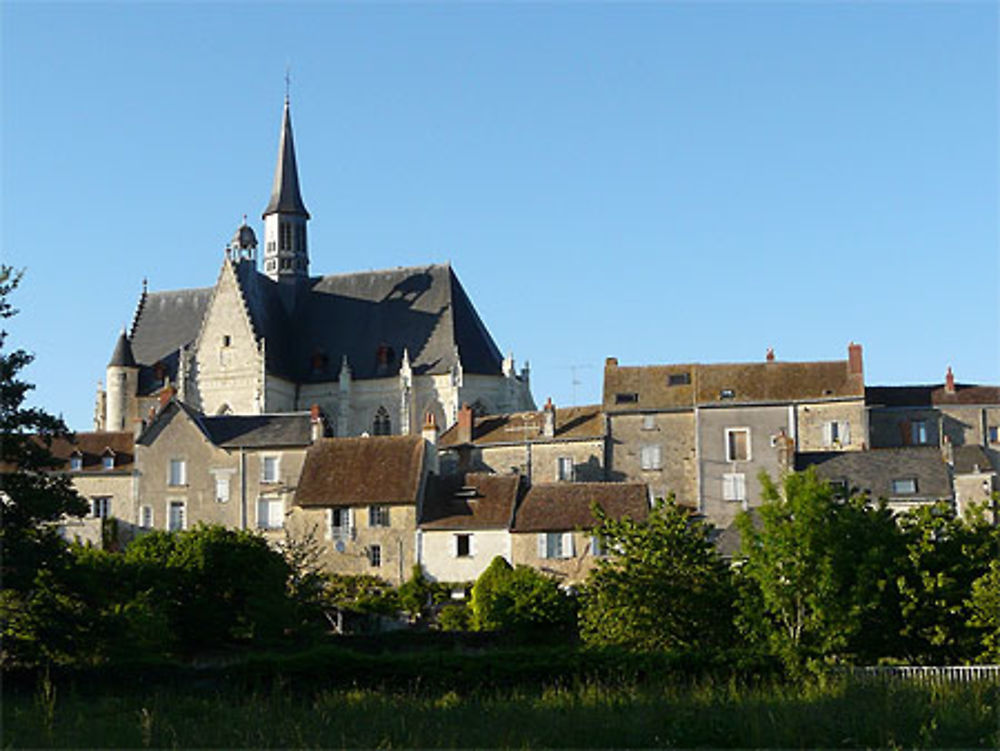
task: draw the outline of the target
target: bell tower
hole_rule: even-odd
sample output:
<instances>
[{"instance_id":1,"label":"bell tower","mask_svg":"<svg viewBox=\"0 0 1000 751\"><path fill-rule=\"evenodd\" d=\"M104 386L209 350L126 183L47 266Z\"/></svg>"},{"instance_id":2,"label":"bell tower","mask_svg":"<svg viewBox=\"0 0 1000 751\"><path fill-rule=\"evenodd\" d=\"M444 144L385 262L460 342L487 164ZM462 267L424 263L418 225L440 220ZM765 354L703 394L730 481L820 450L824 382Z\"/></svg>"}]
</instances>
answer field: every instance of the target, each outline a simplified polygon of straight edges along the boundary
<instances>
[{"instance_id":1,"label":"bell tower","mask_svg":"<svg viewBox=\"0 0 1000 751\"><path fill-rule=\"evenodd\" d=\"M271 198L262 216L265 223L264 240L264 273L273 280L293 282L301 278L308 278L308 267L307 224L310 216L304 205L300 192L290 114L289 99L286 94L277 161Z\"/></svg>"}]
</instances>

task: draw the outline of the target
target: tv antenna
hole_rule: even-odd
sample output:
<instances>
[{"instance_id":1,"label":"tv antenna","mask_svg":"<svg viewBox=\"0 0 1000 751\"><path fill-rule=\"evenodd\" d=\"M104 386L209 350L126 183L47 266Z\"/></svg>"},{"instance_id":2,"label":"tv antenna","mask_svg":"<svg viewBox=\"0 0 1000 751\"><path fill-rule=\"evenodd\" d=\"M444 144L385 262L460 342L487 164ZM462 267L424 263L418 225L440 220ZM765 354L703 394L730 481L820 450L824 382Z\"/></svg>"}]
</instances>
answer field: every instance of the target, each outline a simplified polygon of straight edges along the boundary
<instances>
[{"instance_id":1,"label":"tv antenna","mask_svg":"<svg viewBox=\"0 0 1000 751\"><path fill-rule=\"evenodd\" d=\"M571 381L573 406L577 406L577 387L583 383L578 377L578 371L592 368L593 364L574 364L567 366L563 366L564 369L569 369L571 372Z\"/></svg>"}]
</instances>

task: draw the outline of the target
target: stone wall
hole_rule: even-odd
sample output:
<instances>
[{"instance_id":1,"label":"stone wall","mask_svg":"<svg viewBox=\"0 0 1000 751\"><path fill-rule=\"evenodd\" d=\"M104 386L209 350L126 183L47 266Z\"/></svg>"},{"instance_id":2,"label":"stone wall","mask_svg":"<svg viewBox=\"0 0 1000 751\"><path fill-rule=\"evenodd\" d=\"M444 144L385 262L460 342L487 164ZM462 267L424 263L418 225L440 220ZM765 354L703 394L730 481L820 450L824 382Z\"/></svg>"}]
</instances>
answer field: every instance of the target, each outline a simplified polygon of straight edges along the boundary
<instances>
[{"instance_id":1,"label":"stone wall","mask_svg":"<svg viewBox=\"0 0 1000 751\"><path fill-rule=\"evenodd\" d=\"M608 479L615 481L635 481L648 483L654 498L666 497L672 491L679 502L692 505L697 503L697 469L695 447L695 421L693 411L676 412L652 412L644 414L619 414L610 416L609 422ZM641 459L643 446L660 445L661 469L643 469Z\"/></svg>"},{"instance_id":2,"label":"stone wall","mask_svg":"<svg viewBox=\"0 0 1000 751\"><path fill-rule=\"evenodd\" d=\"M587 532L575 531L570 533L573 541L572 555L564 558L544 558L538 556L539 548L538 535L543 533L511 533L511 549L512 563L526 565L556 578L560 584L578 584L585 580L589 571L596 566L597 559L593 554L593 537Z\"/></svg>"},{"instance_id":3,"label":"stone wall","mask_svg":"<svg viewBox=\"0 0 1000 751\"><path fill-rule=\"evenodd\" d=\"M795 428L798 450L804 452L861 450L868 444L867 429L867 415L865 405L862 399L852 401L824 402L795 405ZM837 429L841 431L839 440L827 442L831 434L827 424L834 422L842 424ZM848 426L846 442L843 430L844 422Z\"/></svg>"},{"instance_id":4,"label":"stone wall","mask_svg":"<svg viewBox=\"0 0 1000 751\"><path fill-rule=\"evenodd\" d=\"M510 535L507 530L485 529L483 530L423 530L419 532L420 546L420 560L426 574L431 580L451 583L472 582L489 566L496 556L501 556L511 563ZM455 536L461 534L470 535L470 556L456 556Z\"/></svg>"}]
</instances>

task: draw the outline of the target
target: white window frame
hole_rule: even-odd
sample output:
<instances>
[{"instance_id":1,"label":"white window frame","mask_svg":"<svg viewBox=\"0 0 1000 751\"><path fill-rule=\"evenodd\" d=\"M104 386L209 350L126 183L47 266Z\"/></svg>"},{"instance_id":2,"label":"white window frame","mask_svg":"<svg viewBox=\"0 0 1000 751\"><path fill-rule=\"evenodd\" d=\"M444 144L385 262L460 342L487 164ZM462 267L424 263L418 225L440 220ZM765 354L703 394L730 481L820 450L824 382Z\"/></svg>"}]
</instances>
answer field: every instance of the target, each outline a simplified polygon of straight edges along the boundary
<instances>
[{"instance_id":1,"label":"white window frame","mask_svg":"<svg viewBox=\"0 0 1000 751\"><path fill-rule=\"evenodd\" d=\"M280 455L271 454L261 455L260 465L261 473L261 482L267 484L274 484L280 482ZM273 474L269 476L267 469L269 462L273 462Z\"/></svg>"},{"instance_id":2,"label":"white window frame","mask_svg":"<svg viewBox=\"0 0 1000 751\"><path fill-rule=\"evenodd\" d=\"M168 531L185 531L188 527L187 503L185 499L167 499L166 504L166 525ZM172 511L175 505L180 507L181 511L181 527L174 527L174 518Z\"/></svg>"},{"instance_id":3,"label":"white window frame","mask_svg":"<svg viewBox=\"0 0 1000 751\"><path fill-rule=\"evenodd\" d=\"M115 467L115 456L112 454L106 454L102 456L102 467L105 471L109 470L113 470Z\"/></svg>"},{"instance_id":4,"label":"white window frame","mask_svg":"<svg viewBox=\"0 0 1000 751\"><path fill-rule=\"evenodd\" d=\"M556 476L558 481L571 482L575 479L575 463L573 457L569 456L559 456L556 461Z\"/></svg>"},{"instance_id":5,"label":"white window frame","mask_svg":"<svg viewBox=\"0 0 1000 751\"><path fill-rule=\"evenodd\" d=\"M186 459L182 458L173 458L169 460L167 467L167 483L168 487L183 487L187 485ZM175 477L175 468L177 469L176 478ZM177 482L173 481L177 478Z\"/></svg>"},{"instance_id":6,"label":"white window frame","mask_svg":"<svg viewBox=\"0 0 1000 751\"><path fill-rule=\"evenodd\" d=\"M641 429L645 431L651 431L656 430L656 424L655 415L651 414L645 414L641 416L643 421Z\"/></svg>"},{"instance_id":7,"label":"white window frame","mask_svg":"<svg viewBox=\"0 0 1000 751\"><path fill-rule=\"evenodd\" d=\"M284 500L279 496L272 496L266 495L258 497L257 504L257 528L261 530L278 530L284 528ZM280 506L280 514L276 520L274 516L274 510ZM262 509L266 507L266 513L262 514Z\"/></svg>"},{"instance_id":8,"label":"white window frame","mask_svg":"<svg viewBox=\"0 0 1000 751\"><path fill-rule=\"evenodd\" d=\"M590 547L591 555L596 558L606 557L607 553L606 547L603 543L599 535L592 535L590 539Z\"/></svg>"},{"instance_id":9,"label":"white window frame","mask_svg":"<svg viewBox=\"0 0 1000 751\"><path fill-rule=\"evenodd\" d=\"M746 473L738 472L733 473L724 473L722 476L722 490L723 500L730 502L739 502L745 504L747 500L746 487Z\"/></svg>"},{"instance_id":10,"label":"white window frame","mask_svg":"<svg viewBox=\"0 0 1000 751\"><path fill-rule=\"evenodd\" d=\"M924 419L910 421L910 432L911 444L917 446L929 444L928 420Z\"/></svg>"},{"instance_id":11,"label":"white window frame","mask_svg":"<svg viewBox=\"0 0 1000 751\"><path fill-rule=\"evenodd\" d=\"M918 491L918 485L917 478L913 477L902 477L892 479L891 486L893 495L915 495ZM900 487L903 483L907 483L913 489L903 489Z\"/></svg>"},{"instance_id":12,"label":"white window frame","mask_svg":"<svg viewBox=\"0 0 1000 751\"><path fill-rule=\"evenodd\" d=\"M539 559L556 560L562 560L571 558L575 556L573 532L539 532L537 540Z\"/></svg>"},{"instance_id":13,"label":"white window frame","mask_svg":"<svg viewBox=\"0 0 1000 751\"><path fill-rule=\"evenodd\" d=\"M215 499L217 503L227 503L230 499L231 484L230 479L230 473L226 472L214 472L215 486Z\"/></svg>"},{"instance_id":14,"label":"white window frame","mask_svg":"<svg viewBox=\"0 0 1000 751\"><path fill-rule=\"evenodd\" d=\"M391 526L390 506L383 504L376 504L368 507L368 524L370 528L387 528Z\"/></svg>"},{"instance_id":15,"label":"white window frame","mask_svg":"<svg viewBox=\"0 0 1000 751\"><path fill-rule=\"evenodd\" d=\"M327 509L327 538L334 542L347 542L353 540L355 532L353 514L353 510L349 507L337 507ZM342 521L347 523L335 526L334 523L334 517L340 513Z\"/></svg>"},{"instance_id":16,"label":"white window frame","mask_svg":"<svg viewBox=\"0 0 1000 751\"><path fill-rule=\"evenodd\" d=\"M70 455L70 471L81 471L83 468L83 459L82 455L78 454Z\"/></svg>"},{"instance_id":17,"label":"white window frame","mask_svg":"<svg viewBox=\"0 0 1000 751\"><path fill-rule=\"evenodd\" d=\"M652 471L661 470L663 465L663 452L661 444L644 444L640 446L640 469L644 471Z\"/></svg>"},{"instance_id":18,"label":"white window frame","mask_svg":"<svg viewBox=\"0 0 1000 751\"><path fill-rule=\"evenodd\" d=\"M368 547L368 558L370 567L375 568L381 568L383 560L382 551L382 546L379 544L373 544Z\"/></svg>"},{"instance_id":19,"label":"white window frame","mask_svg":"<svg viewBox=\"0 0 1000 751\"><path fill-rule=\"evenodd\" d=\"M471 558L475 557L475 535L472 533L455 533L453 536L452 549L453 557L458 558ZM467 552L463 553L460 552L460 539L467 539Z\"/></svg>"},{"instance_id":20,"label":"white window frame","mask_svg":"<svg viewBox=\"0 0 1000 751\"><path fill-rule=\"evenodd\" d=\"M726 461L733 462L752 461L752 454L751 431L750 427L730 427L725 429L724 436L724 445ZM732 451L733 446L731 436L737 433L746 433L746 456L743 458L733 458Z\"/></svg>"},{"instance_id":21,"label":"white window frame","mask_svg":"<svg viewBox=\"0 0 1000 751\"><path fill-rule=\"evenodd\" d=\"M104 519L112 517L112 496L94 496L90 498L91 504L91 517Z\"/></svg>"},{"instance_id":22,"label":"white window frame","mask_svg":"<svg viewBox=\"0 0 1000 751\"><path fill-rule=\"evenodd\" d=\"M825 446L845 446L850 444L850 425L849 421L831 421L824 422L823 429L823 442Z\"/></svg>"},{"instance_id":23,"label":"white window frame","mask_svg":"<svg viewBox=\"0 0 1000 751\"><path fill-rule=\"evenodd\" d=\"M154 526L154 511L152 506L148 505L142 505L139 509L139 527L143 529L152 529Z\"/></svg>"}]
</instances>

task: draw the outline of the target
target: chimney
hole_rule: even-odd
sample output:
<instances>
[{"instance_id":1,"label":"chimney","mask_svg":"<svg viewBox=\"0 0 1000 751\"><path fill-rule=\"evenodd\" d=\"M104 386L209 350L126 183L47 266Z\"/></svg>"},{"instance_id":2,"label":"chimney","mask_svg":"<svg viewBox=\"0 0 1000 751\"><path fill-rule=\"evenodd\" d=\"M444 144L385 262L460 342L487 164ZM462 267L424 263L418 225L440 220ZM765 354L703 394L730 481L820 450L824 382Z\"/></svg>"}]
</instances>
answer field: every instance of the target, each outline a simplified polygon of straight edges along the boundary
<instances>
[{"instance_id":1,"label":"chimney","mask_svg":"<svg viewBox=\"0 0 1000 751\"><path fill-rule=\"evenodd\" d=\"M314 403L310 409L311 441L315 442L323 437L324 432L322 416L320 410L319 405Z\"/></svg>"},{"instance_id":2,"label":"chimney","mask_svg":"<svg viewBox=\"0 0 1000 751\"><path fill-rule=\"evenodd\" d=\"M473 414L472 410L467 403L464 403L458 412L457 425L457 442L460 444L471 444L473 437Z\"/></svg>"},{"instance_id":3,"label":"chimney","mask_svg":"<svg viewBox=\"0 0 1000 751\"><path fill-rule=\"evenodd\" d=\"M945 391L950 394L955 394L955 382L954 377L951 366L948 366L946 374L945 385Z\"/></svg>"},{"instance_id":4,"label":"chimney","mask_svg":"<svg viewBox=\"0 0 1000 751\"><path fill-rule=\"evenodd\" d=\"M942 457L947 464L953 467L954 465L954 448L949 436L945 435L942 439L941 445Z\"/></svg>"},{"instance_id":5,"label":"chimney","mask_svg":"<svg viewBox=\"0 0 1000 751\"><path fill-rule=\"evenodd\" d=\"M605 367L606 368L618 367L618 359L615 357L607 357Z\"/></svg>"},{"instance_id":6,"label":"chimney","mask_svg":"<svg viewBox=\"0 0 1000 751\"><path fill-rule=\"evenodd\" d=\"M439 463L439 457L437 445L438 437L438 427L434 416L432 412L427 412L422 430L422 436L425 442L426 461L428 473L440 474Z\"/></svg>"},{"instance_id":7,"label":"chimney","mask_svg":"<svg viewBox=\"0 0 1000 751\"><path fill-rule=\"evenodd\" d=\"M773 348L769 347L766 352L766 361L770 363L775 361L775 353Z\"/></svg>"},{"instance_id":8,"label":"chimney","mask_svg":"<svg viewBox=\"0 0 1000 751\"><path fill-rule=\"evenodd\" d=\"M862 345L852 342L848 345L848 374L862 376L863 374L863 368Z\"/></svg>"},{"instance_id":9,"label":"chimney","mask_svg":"<svg viewBox=\"0 0 1000 751\"><path fill-rule=\"evenodd\" d=\"M555 433L556 425L556 411L550 396L543 408L543 416L544 420L543 427L543 436L547 438L553 438Z\"/></svg>"}]
</instances>

